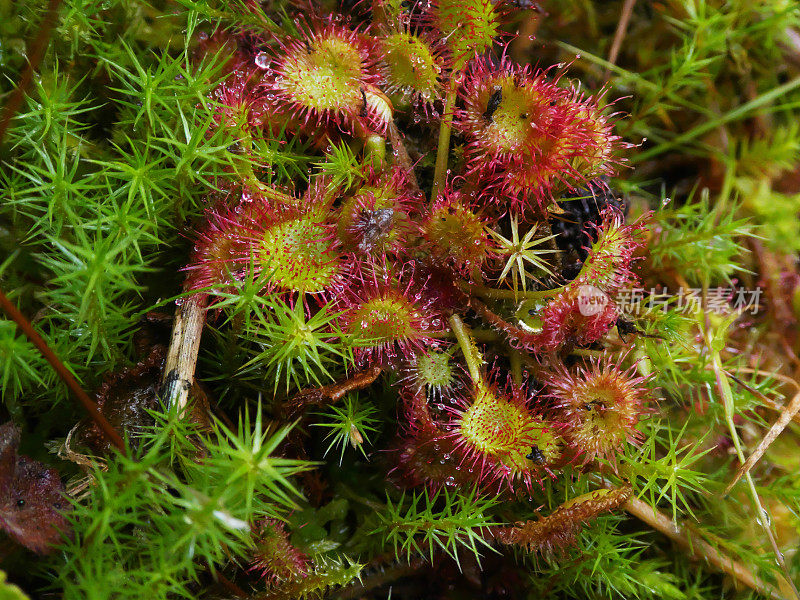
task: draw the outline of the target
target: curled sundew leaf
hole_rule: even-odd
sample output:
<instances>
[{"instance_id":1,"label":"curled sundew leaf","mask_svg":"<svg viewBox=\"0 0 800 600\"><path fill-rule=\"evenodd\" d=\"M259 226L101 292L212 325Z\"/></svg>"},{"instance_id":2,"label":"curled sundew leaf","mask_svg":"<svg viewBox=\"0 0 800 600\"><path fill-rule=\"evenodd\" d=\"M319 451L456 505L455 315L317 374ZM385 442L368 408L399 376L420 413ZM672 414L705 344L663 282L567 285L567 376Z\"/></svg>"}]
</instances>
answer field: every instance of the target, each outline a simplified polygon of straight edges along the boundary
<instances>
[{"instance_id":1,"label":"curled sundew leaf","mask_svg":"<svg viewBox=\"0 0 800 600\"><path fill-rule=\"evenodd\" d=\"M525 547L530 551L538 551L549 557L575 542L575 538L582 526L602 513L614 510L624 504L631 497L631 487L627 487L595 490L565 502L549 515L535 520L531 520L509 526L496 528L493 532L494 538L504 544L517 544Z\"/></svg>"},{"instance_id":2,"label":"curled sundew leaf","mask_svg":"<svg viewBox=\"0 0 800 600\"><path fill-rule=\"evenodd\" d=\"M46 554L54 550L62 535L70 530L63 512L70 507L64 496L64 487L56 470L17 452L20 441L20 430L10 421L0 426L0 528L25 547L40 554Z\"/></svg>"},{"instance_id":3,"label":"curled sundew leaf","mask_svg":"<svg viewBox=\"0 0 800 600\"><path fill-rule=\"evenodd\" d=\"M289 542L289 536L281 522L274 519L264 519L256 524L255 546L253 550L251 569L259 572L268 585L275 586L283 582L297 580L306 576L310 569L310 560Z\"/></svg>"}]
</instances>

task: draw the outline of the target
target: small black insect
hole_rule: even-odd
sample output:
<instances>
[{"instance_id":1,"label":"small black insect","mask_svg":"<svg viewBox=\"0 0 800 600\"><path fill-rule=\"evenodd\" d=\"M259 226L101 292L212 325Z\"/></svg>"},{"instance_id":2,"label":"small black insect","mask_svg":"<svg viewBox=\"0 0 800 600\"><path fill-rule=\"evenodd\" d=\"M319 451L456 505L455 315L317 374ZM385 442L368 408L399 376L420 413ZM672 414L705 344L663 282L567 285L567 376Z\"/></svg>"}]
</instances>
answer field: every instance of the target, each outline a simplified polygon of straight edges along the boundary
<instances>
[{"instance_id":1,"label":"small black insect","mask_svg":"<svg viewBox=\"0 0 800 600\"><path fill-rule=\"evenodd\" d=\"M594 400L590 402L583 405L584 410L589 411L596 408L602 412L606 409L606 405L602 401L598 400Z\"/></svg>"},{"instance_id":2,"label":"small black insect","mask_svg":"<svg viewBox=\"0 0 800 600\"><path fill-rule=\"evenodd\" d=\"M539 447L535 445L531 447L531 452L526 457L527 459L532 461L540 465L546 463L546 458L542 451L538 448Z\"/></svg>"},{"instance_id":3,"label":"small black insect","mask_svg":"<svg viewBox=\"0 0 800 600\"><path fill-rule=\"evenodd\" d=\"M621 340L626 341L624 336L632 334L641 333L640 331L633 322L619 317L616 324Z\"/></svg>"},{"instance_id":4,"label":"small black insect","mask_svg":"<svg viewBox=\"0 0 800 600\"><path fill-rule=\"evenodd\" d=\"M494 114L502 101L502 89L499 87L495 87L487 103L487 110L483 113L483 117L487 122L492 122Z\"/></svg>"},{"instance_id":5,"label":"small black insect","mask_svg":"<svg viewBox=\"0 0 800 600\"><path fill-rule=\"evenodd\" d=\"M616 324L621 339L625 342L625 336L631 334L635 334L645 338L656 339L664 339L661 335L653 334L648 334L640 329L631 321L619 317Z\"/></svg>"}]
</instances>

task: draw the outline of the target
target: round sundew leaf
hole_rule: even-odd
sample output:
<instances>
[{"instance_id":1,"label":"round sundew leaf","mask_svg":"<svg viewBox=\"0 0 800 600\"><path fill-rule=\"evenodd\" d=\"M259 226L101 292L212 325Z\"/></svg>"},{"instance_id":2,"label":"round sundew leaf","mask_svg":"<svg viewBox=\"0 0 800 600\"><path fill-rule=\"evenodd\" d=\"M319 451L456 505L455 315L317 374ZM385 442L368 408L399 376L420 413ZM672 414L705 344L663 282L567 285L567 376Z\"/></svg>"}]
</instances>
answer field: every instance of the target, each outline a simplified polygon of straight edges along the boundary
<instances>
[{"instance_id":1,"label":"round sundew leaf","mask_svg":"<svg viewBox=\"0 0 800 600\"><path fill-rule=\"evenodd\" d=\"M495 457L508 467L517 472L523 472L530 469L540 461L544 464L551 463L560 457L558 438L552 430L545 422L531 414L523 405L513 402L483 385L479 385L475 401L463 414L459 423L459 435L479 453ZM535 459L529 458L535 446L537 453Z\"/></svg>"},{"instance_id":2,"label":"round sundew leaf","mask_svg":"<svg viewBox=\"0 0 800 600\"><path fill-rule=\"evenodd\" d=\"M416 359L415 366L415 376L418 384L427 386L434 389L440 389L449 387L455 381L455 376L450 355L444 352L431 352L419 355Z\"/></svg>"},{"instance_id":3,"label":"round sundew leaf","mask_svg":"<svg viewBox=\"0 0 800 600\"><path fill-rule=\"evenodd\" d=\"M467 139L467 173L483 181L484 197L491 202L508 205L520 212L530 209L545 209L559 189L568 189L589 179L613 172L613 155L619 140L612 132L594 97L584 97L577 92L560 86L545 72L519 66L503 58L499 67L487 59L473 61L460 95L464 106L457 114L456 126Z\"/></svg>"},{"instance_id":4,"label":"round sundew leaf","mask_svg":"<svg viewBox=\"0 0 800 600\"><path fill-rule=\"evenodd\" d=\"M406 219L394 198L386 197L376 197L371 194L354 196L344 202L341 209L337 225L337 231L339 238L347 248L354 249L364 252L385 252L398 241L399 234L398 221Z\"/></svg>"},{"instance_id":5,"label":"round sundew leaf","mask_svg":"<svg viewBox=\"0 0 800 600\"><path fill-rule=\"evenodd\" d=\"M563 367L546 377L545 382L550 387L555 406L561 413L560 419L567 425L565 435L575 447L584 453L584 460L589 461L597 457L609 456L629 442L635 442L640 435L636 427L642 415L646 412L645 403L648 393L646 385L647 378L635 374L635 365L626 371L615 365L604 364L594 359L575 372L569 372Z\"/></svg>"},{"instance_id":6,"label":"round sundew leaf","mask_svg":"<svg viewBox=\"0 0 800 600\"><path fill-rule=\"evenodd\" d=\"M384 71L387 82L387 89L391 92L399 91L405 95L415 95L425 102L432 102L439 94L440 84L439 79L441 68L433 52L426 42L413 34L401 32L388 35L380 41L383 52L383 61L386 67Z\"/></svg>"},{"instance_id":7,"label":"round sundew leaf","mask_svg":"<svg viewBox=\"0 0 800 600\"><path fill-rule=\"evenodd\" d=\"M627 441L637 438L635 428L642 411L642 401L640 391L629 385L625 379L610 371L591 374L589 379L577 384L570 408L576 417L570 431L570 438L590 456L606 456L624 446Z\"/></svg>"},{"instance_id":8,"label":"round sundew leaf","mask_svg":"<svg viewBox=\"0 0 800 600\"><path fill-rule=\"evenodd\" d=\"M337 234L347 251L356 251L362 253L368 253L374 256L401 251L410 244L412 224L409 215L415 200L408 192L404 174L400 171L395 170L384 175L368 174L368 184L360 187L356 193L343 201L337 219Z\"/></svg>"},{"instance_id":9,"label":"round sundew leaf","mask_svg":"<svg viewBox=\"0 0 800 600\"><path fill-rule=\"evenodd\" d=\"M305 45L295 44L288 47L286 56L281 63L275 85L285 98L293 102L299 110L321 114L328 112L356 113L363 105L363 84L368 80L362 49L353 41L352 32L331 29L309 39Z\"/></svg>"},{"instance_id":10,"label":"round sundew leaf","mask_svg":"<svg viewBox=\"0 0 800 600\"><path fill-rule=\"evenodd\" d=\"M539 148L549 141L547 134L552 119L547 109L549 104L548 99L532 85L516 86L513 77L504 77L490 86L492 90L487 99L487 108L481 116L485 124L483 130L480 134L487 146L493 144L498 152L514 153ZM493 98L496 106L490 118L486 116Z\"/></svg>"},{"instance_id":11,"label":"round sundew leaf","mask_svg":"<svg viewBox=\"0 0 800 600\"><path fill-rule=\"evenodd\" d=\"M433 246L432 251L436 257L460 269L469 269L480 266L488 255L490 244L483 221L479 216L456 199L440 203L434 207L424 227L424 233Z\"/></svg>"},{"instance_id":12,"label":"round sundew leaf","mask_svg":"<svg viewBox=\"0 0 800 600\"><path fill-rule=\"evenodd\" d=\"M185 269L188 273L187 282L188 289L197 289L210 286L228 285L239 278L248 261L249 255L249 246L242 234L246 233L245 218L223 207L207 211L207 224L198 237L191 260Z\"/></svg>"},{"instance_id":13,"label":"round sundew leaf","mask_svg":"<svg viewBox=\"0 0 800 600\"><path fill-rule=\"evenodd\" d=\"M218 237L210 241L204 249L204 259L206 263L207 275L211 284L225 284L230 282L232 276L232 272L236 267L236 260L241 258L242 255L241 244L235 240L225 237Z\"/></svg>"},{"instance_id":14,"label":"round sundew leaf","mask_svg":"<svg viewBox=\"0 0 800 600\"><path fill-rule=\"evenodd\" d=\"M413 304L399 294L389 294L367 300L354 309L350 322L350 332L370 345L378 346L413 339L418 336L419 332L415 325L418 318Z\"/></svg>"},{"instance_id":15,"label":"round sundew leaf","mask_svg":"<svg viewBox=\"0 0 800 600\"><path fill-rule=\"evenodd\" d=\"M339 303L345 310L342 318L344 331L352 341L357 363L392 363L399 358L409 360L426 348L436 347L436 340L430 336L432 328L439 327L437 313L430 307L430 300L422 294L415 276L413 265L408 268L395 268L394 264L384 259L360 261L355 254L353 263L348 267L346 282L338 296Z\"/></svg>"},{"instance_id":16,"label":"round sundew leaf","mask_svg":"<svg viewBox=\"0 0 800 600\"><path fill-rule=\"evenodd\" d=\"M541 77L523 78L512 72L484 79L484 74L477 70L472 76L472 85L467 94L461 127L475 142L475 146L489 156L513 155L516 159L532 160L552 152L562 133L557 129L565 109L557 105L565 93L552 84L543 81Z\"/></svg>"},{"instance_id":17,"label":"round sundew leaf","mask_svg":"<svg viewBox=\"0 0 800 600\"><path fill-rule=\"evenodd\" d=\"M331 248L330 234L327 229L316 221L314 215L301 215L275 224L262 233L260 252L257 258L261 271L268 273L271 280L278 288L306 293L320 292L331 284L340 271L340 265L336 255Z\"/></svg>"}]
</instances>

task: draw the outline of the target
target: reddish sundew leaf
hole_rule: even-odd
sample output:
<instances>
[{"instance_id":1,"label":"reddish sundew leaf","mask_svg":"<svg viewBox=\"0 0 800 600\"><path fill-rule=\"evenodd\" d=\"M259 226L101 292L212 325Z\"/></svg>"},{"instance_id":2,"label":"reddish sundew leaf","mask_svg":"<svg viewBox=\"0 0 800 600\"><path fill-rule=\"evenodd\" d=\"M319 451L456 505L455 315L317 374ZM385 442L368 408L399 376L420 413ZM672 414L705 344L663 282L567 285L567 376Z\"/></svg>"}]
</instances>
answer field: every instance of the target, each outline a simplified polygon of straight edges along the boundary
<instances>
[{"instance_id":1,"label":"reddish sundew leaf","mask_svg":"<svg viewBox=\"0 0 800 600\"><path fill-rule=\"evenodd\" d=\"M578 533L584 524L592 520L602 513L613 511L625 504L632 494L631 487L595 490L564 503L549 515L510 526L495 528L490 534L503 544L516 544L524 547L530 552L537 551L548 557L563 553L566 547L574 544Z\"/></svg>"}]
</instances>

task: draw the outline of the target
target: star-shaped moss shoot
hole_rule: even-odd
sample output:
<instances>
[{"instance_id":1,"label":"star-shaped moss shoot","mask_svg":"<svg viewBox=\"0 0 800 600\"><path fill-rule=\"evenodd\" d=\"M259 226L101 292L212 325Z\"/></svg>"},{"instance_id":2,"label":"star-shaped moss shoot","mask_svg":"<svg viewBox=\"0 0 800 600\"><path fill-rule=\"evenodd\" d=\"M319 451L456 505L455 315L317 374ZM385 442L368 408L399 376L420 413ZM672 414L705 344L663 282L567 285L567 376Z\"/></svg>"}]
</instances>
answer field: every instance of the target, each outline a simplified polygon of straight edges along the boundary
<instances>
[{"instance_id":1,"label":"star-shaped moss shoot","mask_svg":"<svg viewBox=\"0 0 800 600\"><path fill-rule=\"evenodd\" d=\"M468 139L468 172L482 180L486 188L492 191L489 198L522 211L533 201L533 207L545 205L555 187L571 188L602 172L612 172L611 164L600 159L610 156L616 149L618 138L612 135L599 113L595 98L585 98L559 86L542 71L532 71L530 67L517 65L504 58L498 68L487 60L474 61L462 90L464 109L459 112L457 125ZM578 168L590 164L592 168L582 172Z\"/></svg>"},{"instance_id":2,"label":"star-shaped moss shoot","mask_svg":"<svg viewBox=\"0 0 800 600\"><path fill-rule=\"evenodd\" d=\"M538 275L554 276L553 271L545 256L558 251L543 246L556 235L542 236L536 236L540 229L536 226L530 227L526 233L520 238L518 217L511 214L509 221L511 234L508 238L494 230L488 230L498 247L496 252L505 261L498 279L501 283L510 273L512 280L512 285L515 292L520 288L525 292L529 278L539 283Z\"/></svg>"},{"instance_id":3,"label":"star-shaped moss shoot","mask_svg":"<svg viewBox=\"0 0 800 600\"><path fill-rule=\"evenodd\" d=\"M356 346L354 352L357 362L365 364L375 362L386 365L409 359L427 348L436 347L437 341L430 333L440 326L438 316L419 291L411 270L397 270L387 264L364 263L355 265L348 274L348 283L338 298L345 310L343 331L350 336Z\"/></svg>"},{"instance_id":4,"label":"star-shaped moss shoot","mask_svg":"<svg viewBox=\"0 0 800 600\"><path fill-rule=\"evenodd\" d=\"M292 388L301 389L311 384L320 386L333 381L337 367L350 362L350 357L337 341L341 334L338 327L338 314L330 310L330 304L326 304L311 315L302 301L286 301L275 298L268 313L257 313L248 332L248 337L258 349L249 361L240 368L242 373L252 372L266 381L273 381L276 395L280 386L287 396Z\"/></svg>"},{"instance_id":5,"label":"star-shaped moss shoot","mask_svg":"<svg viewBox=\"0 0 800 600\"><path fill-rule=\"evenodd\" d=\"M419 103L425 108L430 107L441 95L441 76L444 66L444 61L437 47L424 36L404 31L397 31L380 38L378 44L381 57L380 66L384 81L384 89L397 100L404 102Z\"/></svg>"},{"instance_id":6,"label":"star-shaped moss shoot","mask_svg":"<svg viewBox=\"0 0 800 600\"><path fill-rule=\"evenodd\" d=\"M501 33L500 28L502 16L498 3L491 0L435 0L428 11L427 22L440 33L452 58L452 70L457 71L462 69L469 59L491 48Z\"/></svg>"},{"instance_id":7,"label":"star-shaped moss shoot","mask_svg":"<svg viewBox=\"0 0 800 600\"><path fill-rule=\"evenodd\" d=\"M647 378L636 374L636 364L625 370L619 366L625 357L615 359L605 356L586 362L575 370L568 370L562 366L553 370L544 379L559 414L559 421L563 424L565 438L580 452L586 463L599 457L610 458L626 444L635 442L642 436L636 427L641 417L649 412L645 404L648 397Z\"/></svg>"},{"instance_id":8,"label":"star-shaped moss shoot","mask_svg":"<svg viewBox=\"0 0 800 600\"><path fill-rule=\"evenodd\" d=\"M471 402L457 409L454 429L450 434L466 457L464 461L473 465L480 474L481 484L490 487L502 487L503 483L513 486L514 482L520 482L529 489L533 481L540 481L543 473L549 472L549 467L561 457L560 438L555 426L532 412L528 405L527 391L524 387L511 384L503 391L479 379L474 385Z\"/></svg>"},{"instance_id":9,"label":"star-shaped moss shoot","mask_svg":"<svg viewBox=\"0 0 800 600\"><path fill-rule=\"evenodd\" d=\"M386 126L383 104L375 100L381 95L376 87L379 77L371 51L372 41L364 35L332 20L318 21L308 24L302 24L300 38L289 38L282 42L274 59L274 77L270 86L279 104L286 107L312 128L324 128L327 124L351 130L357 123L366 124L381 129Z\"/></svg>"},{"instance_id":10,"label":"star-shaped moss shoot","mask_svg":"<svg viewBox=\"0 0 800 600\"><path fill-rule=\"evenodd\" d=\"M493 247L490 241L485 218L470 205L464 195L451 189L446 189L444 193L435 201L427 217L422 224L422 232L429 244L431 255L436 262L451 269L464 276L476 278L480 277L480 270Z\"/></svg>"}]
</instances>

